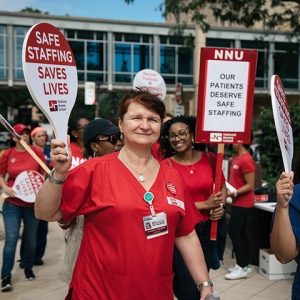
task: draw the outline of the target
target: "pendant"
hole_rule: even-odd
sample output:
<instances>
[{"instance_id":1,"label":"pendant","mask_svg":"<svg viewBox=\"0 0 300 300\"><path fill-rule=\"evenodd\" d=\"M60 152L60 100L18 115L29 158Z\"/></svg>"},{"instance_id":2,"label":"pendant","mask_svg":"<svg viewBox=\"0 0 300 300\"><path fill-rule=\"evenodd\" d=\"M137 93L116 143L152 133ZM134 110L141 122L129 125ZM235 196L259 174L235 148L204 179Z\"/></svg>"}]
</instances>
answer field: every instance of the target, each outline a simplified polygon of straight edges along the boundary
<instances>
[{"instance_id":1,"label":"pendant","mask_svg":"<svg viewBox=\"0 0 300 300\"><path fill-rule=\"evenodd\" d=\"M190 174L193 174L194 173L193 170L190 170Z\"/></svg>"},{"instance_id":2,"label":"pendant","mask_svg":"<svg viewBox=\"0 0 300 300\"><path fill-rule=\"evenodd\" d=\"M141 174L138 178L138 179L140 182L144 182L145 181L145 177L142 175Z\"/></svg>"}]
</instances>

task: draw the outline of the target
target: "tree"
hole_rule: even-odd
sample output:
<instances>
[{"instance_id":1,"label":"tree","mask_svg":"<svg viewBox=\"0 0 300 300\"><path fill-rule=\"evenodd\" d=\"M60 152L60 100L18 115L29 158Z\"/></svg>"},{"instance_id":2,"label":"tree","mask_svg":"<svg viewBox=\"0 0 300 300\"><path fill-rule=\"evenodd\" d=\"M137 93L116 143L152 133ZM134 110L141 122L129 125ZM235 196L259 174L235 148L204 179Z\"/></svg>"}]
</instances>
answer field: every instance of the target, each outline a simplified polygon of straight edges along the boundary
<instances>
[{"instance_id":1,"label":"tree","mask_svg":"<svg viewBox=\"0 0 300 300\"><path fill-rule=\"evenodd\" d=\"M300 31L300 0L247 0L193 0L189 1L185 0L166 0L157 8L162 12L165 17L170 14L176 17L181 13L185 13L191 17L191 21L199 25L203 32L207 32L209 30L210 26L207 20L207 14L204 13L204 9L208 8L212 13L215 18L223 23L227 21L232 24L241 25L251 29L256 23L261 23L264 30L269 31L276 30L279 28L289 30L292 35L296 36ZM136 0L123 0L128 4L132 3ZM179 24L179 27L185 26L185 24Z\"/></svg>"},{"instance_id":2,"label":"tree","mask_svg":"<svg viewBox=\"0 0 300 300\"><path fill-rule=\"evenodd\" d=\"M263 132L256 136L259 145L258 148L261 157L262 173L262 179L267 182L269 187L273 187L277 181L280 174L284 170L281 152L277 136L272 109L268 108L261 107L260 119L253 123L253 130L260 130ZM297 159L298 157L297 152L299 155L300 145L300 107L298 103L294 103L289 105L289 109L292 123L294 144L295 153L294 158Z\"/></svg>"},{"instance_id":3,"label":"tree","mask_svg":"<svg viewBox=\"0 0 300 300\"><path fill-rule=\"evenodd\" d=\"M48 14L46 15L50 14L47 12L43 12L38 9L34 9L30 7L26 7L19 12L37 13L42 14Z\"/></svg>"}]
</instances>

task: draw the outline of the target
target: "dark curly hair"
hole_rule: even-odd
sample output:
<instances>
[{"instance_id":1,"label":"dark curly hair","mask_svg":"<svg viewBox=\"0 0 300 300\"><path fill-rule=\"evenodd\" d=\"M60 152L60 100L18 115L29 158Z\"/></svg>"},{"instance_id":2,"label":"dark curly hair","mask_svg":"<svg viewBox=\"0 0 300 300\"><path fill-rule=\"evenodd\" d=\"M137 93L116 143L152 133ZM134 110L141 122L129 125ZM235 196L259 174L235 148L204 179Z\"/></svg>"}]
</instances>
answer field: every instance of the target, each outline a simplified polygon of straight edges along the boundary
<instances>
[{"instance_id":1,"label":"dark curly hair","mask_svg":"<svg viewBox=\"0 0 300 300\"><path fill-rule=\"evenodd\" d=\"M196 119L196 117L192 116L188 116L180 115L181 116L177 116L166 122L162 125L161 133L159 141L160 143L159 152L159 156L166 158L173 156L176 153L174 149L172 148L168 139L170 127L175 123L185 123L189 128L190 132L194 134L195 137ZM194 148L196 150L204 151L206 149L206 145L202 143L195 143Z\"/></svg>"}]
</instances>

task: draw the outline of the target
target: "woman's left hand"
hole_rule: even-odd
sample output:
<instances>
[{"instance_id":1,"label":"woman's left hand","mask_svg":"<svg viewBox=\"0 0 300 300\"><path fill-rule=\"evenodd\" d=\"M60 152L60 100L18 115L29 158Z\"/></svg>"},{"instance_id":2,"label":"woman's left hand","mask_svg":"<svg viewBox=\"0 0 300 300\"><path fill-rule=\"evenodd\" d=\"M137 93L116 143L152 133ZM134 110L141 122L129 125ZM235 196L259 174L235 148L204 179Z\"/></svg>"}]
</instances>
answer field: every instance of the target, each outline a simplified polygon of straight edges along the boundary
<instances>
[{"instance_id":1,"label":"woman's left hand","mask_svg":"<svg viewBox=\"0 0 300 300\"><path fill-rule=\"evenodd\" d=\"M214 209L210 210L210 219L213 220L217 220L221 219L224 213L223 205L221 206L220 204L220 206Z\"/></svg>"}]
</instances>

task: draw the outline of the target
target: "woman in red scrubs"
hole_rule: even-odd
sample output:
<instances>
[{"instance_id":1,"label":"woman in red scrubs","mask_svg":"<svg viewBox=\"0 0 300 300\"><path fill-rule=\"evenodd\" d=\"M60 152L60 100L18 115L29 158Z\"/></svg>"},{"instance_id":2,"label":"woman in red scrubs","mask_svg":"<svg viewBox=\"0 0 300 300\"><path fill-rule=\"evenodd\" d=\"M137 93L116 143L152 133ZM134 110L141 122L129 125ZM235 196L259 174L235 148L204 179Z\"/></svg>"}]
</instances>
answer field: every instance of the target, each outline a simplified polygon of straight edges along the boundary
<instances>
[{"instance_id":1,"label":"woman in red scrubs","mask_svg":"<svg viewBox=\"0 0 300 300\"><path fill-rule=\"evenodd\" d=\"M37 195L35 209L37 218L66 223L78 215L84 215L84 233L68 294L66 299L137 299L150 300L154 299L173 300L172 277L173 279L172 264L173 247L175 243L182 255L193 278L201 293L200 300L204 299L206 295L212 293L212 283L209 278L201 246L194 229L195 224L201 220L201 216L194 204L179 173L171 167L161 165L151 156L151 147L158 139L165 110L165 106L159 98L147 91L139 90L131 90L120 100L118 114L119 126L125 143L121 151L89 160L69 172L71 157L68 158L62 141L55 139L51 141L51 158L55 167Z\"/></svg>"}]
</instances>

